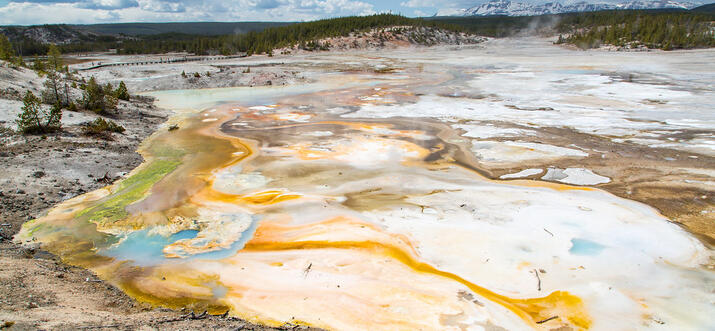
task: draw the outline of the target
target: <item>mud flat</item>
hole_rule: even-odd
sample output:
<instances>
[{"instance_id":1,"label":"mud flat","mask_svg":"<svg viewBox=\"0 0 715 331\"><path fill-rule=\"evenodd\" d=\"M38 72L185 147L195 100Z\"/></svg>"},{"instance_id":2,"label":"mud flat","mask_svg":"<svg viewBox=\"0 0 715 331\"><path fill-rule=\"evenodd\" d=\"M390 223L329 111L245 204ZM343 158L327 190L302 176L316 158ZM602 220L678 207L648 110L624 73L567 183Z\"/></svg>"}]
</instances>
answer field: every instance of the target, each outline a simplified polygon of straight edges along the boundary
<instances>
[{"instance_id":1,"label":"mud flat","mask_svg":"<svg viewBox=\"0 0 715 331\"><path fill-rule=\"evenodd\" d=\"M25 245L39 244L69 264L86 268L139 301L153 306L229 315L264 325L296 324L331 329L476 329L712 329L713 237L714 106L712 51L629 54L572 51L548 45L544 39L493 40L482 46L304 55L269 60L309 70L312 83L299 85L149 92L161 107L176 113L139 148L145 162L116 184L64 201L44 216L25 224L14 240Z\"/></svg>"}]
</instances>

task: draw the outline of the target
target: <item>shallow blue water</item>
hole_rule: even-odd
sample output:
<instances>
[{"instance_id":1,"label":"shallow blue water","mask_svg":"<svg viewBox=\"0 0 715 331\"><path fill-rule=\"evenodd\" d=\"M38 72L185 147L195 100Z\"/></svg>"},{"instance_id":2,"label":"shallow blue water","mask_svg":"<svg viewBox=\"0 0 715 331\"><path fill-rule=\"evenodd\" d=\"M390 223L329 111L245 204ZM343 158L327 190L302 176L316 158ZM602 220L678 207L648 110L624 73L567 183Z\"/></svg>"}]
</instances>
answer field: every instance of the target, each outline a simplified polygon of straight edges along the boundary
<instances>
[{"instance_id":1,"label":"shallow blue water","mask_svg":"<svg viewBox=\"0 0 715 331\"><path fill-rule=\"evenodd\" d=\"M598 243L588 240L580 238L574 238L571 240L572 246L569 250L569 253L576 255L580 255L591 256L599 254L605 247Z\"/></svg>"},{"instance_id":2,"label":"shallow blue water","mask_svg":"<svg viewBox=\"0 0 715 331\"><path fill-rule=\"evenodd\" d=\"M150 235L148 229L139 230L131 233L118 245L105 249L100 250L100 254L121 260L130 261L135 265L142 266L150 266L172 261L185 261L188 259L221 259L231 256L244 247L246 242L251 239L258 225L258 220L254 219L249 227L241 235L240 239L234 242L229 248L221 250L198 254L182 259L170 258L166 258L162 251L164 247L182 239L190 239L196 237L199 231L193 230L184 230L167 237L159 235Z\"/></svg>"}]
</instances>

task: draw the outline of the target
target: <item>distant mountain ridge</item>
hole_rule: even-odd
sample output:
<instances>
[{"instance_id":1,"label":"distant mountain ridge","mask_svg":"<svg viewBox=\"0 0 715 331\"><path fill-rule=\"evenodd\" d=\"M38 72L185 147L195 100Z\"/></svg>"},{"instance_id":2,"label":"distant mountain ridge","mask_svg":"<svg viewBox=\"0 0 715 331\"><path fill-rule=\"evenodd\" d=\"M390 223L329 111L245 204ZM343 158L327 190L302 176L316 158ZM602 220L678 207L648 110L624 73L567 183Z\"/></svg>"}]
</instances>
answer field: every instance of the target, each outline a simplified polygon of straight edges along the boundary
<instances>
[{"instance_id":1,"label":"distant mountain ridge","mask_svg":"<svg viewBox=\"0 0 715 331\"><path fill-rule=\"evenodd\" d=\"M694 8L693 8L690 10L696 12L709 13L715 13L715 3L711 3L709 4L704 5Z\"/></svg>"},{"instance_id":2,"label":"distant mountain ridge","mask_svg":"<svg viewBox=\"0 0 715 331\"><path fill-rule=\"evenodd\" d=\"M498 15L511 16L529 16L575 12L584 12L604 10L633 9L682 9L686 10L703 5L699 2L664 0L636 0L619 3L589 3L584 1L567 4L563 4L559 2L552 2L537 4L532 4L519 2L508 0L493 0L488 2L465 9L454 11L442 11L438 12L437 16L494 16Z\"/></svg>"}]
</instances>

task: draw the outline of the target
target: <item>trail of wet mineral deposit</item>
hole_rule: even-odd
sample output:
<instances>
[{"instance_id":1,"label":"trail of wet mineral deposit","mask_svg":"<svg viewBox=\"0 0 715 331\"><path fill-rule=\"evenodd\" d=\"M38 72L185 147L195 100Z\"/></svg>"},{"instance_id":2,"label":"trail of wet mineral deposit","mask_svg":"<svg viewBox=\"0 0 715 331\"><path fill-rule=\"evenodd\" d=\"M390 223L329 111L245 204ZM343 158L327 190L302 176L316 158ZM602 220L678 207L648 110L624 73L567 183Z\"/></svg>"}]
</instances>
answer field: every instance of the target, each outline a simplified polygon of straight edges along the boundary
<instances>
[{"instance_id":1,"label":"trail of wet mineral deposit","mask_svg":"<svg viewBox=\"0 0 715 331\"><path fill-rule=\"evenodd\" d=\"M91 269L138 300L161 306L229 314L268 325L299 324L339 330L483 329L488 330L552 329L563 327L580 330L681 329L712 329L713 273L699 266L708 262L712 252L697 239L648 206L591 187L525 179L495 180L487 178L470 141L455 124L431 117L415 118L408 112L400 116L371 116L377 107L418 107L421 93L464 82L457 73L441 72L414 73L408 72L383 74L351 72L323 77L305 86L157 92L160 103L184 93L201 99L200 106L188 105L169 122L178 123L179 130L162 129L143 143L140 152L147 161L119 183L64 202L39 219L26 223L16 240L39 243L69 263ZM519 143L531 153L555 154L556 158L581 156L562 149ZM595 174L584 171L563 172L584 180Z\"/></svg>"}]
</instances>

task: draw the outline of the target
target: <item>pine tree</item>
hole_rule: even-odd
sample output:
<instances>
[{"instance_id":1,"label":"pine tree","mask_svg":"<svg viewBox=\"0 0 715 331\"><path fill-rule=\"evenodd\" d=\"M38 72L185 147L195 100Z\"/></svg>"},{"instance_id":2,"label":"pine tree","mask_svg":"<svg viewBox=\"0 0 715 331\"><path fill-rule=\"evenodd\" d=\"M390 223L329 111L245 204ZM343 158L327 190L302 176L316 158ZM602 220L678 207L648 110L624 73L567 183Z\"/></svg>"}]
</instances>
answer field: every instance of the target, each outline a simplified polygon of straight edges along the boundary
<instances>
[{"instance_id":1,"label":"pine tree","mask_svg":"<svg viewBox=\"0 0 715 331\"><path fill-rule=\"evenodd\" d=\"M41 105L39 100L31 91L27 91L23 99L22 113L20 113L16 122L20 131L24 133L30 133L40 129L42 127L41 118Z\"/></svg>"},{"instance_id":2,"label":"pine tree","mask_svg":"<svg viewBox=\"0 0 715 331\"><path fill-rule=\"evenodd\" d=\"M119 99L113 94L112 94L110 90L110 93L105 94L103 100L103 112L105 112L109 110L115 110L117 109L118 101Z\"/></svg>"},{"instance_id":3,"label":"pine tree","mask_svg":"<svg viewBox=\"0 0 715 331\"><path fill-rule=\"evenodd\" d=\"M69 91L67 79L63 79L62 74L64 71L69 77L69 72L64 65L59 48L54 45L50 45L47 54L47 61L45 62L44 69L47 78L44 84L46 90L42 92L42 98L44 102L53 105L58 104L62 107L65 107L69 105Z\"/></svg>"},{"instance_id":4,"label":"pine tree","mask_svg":"<svg viewBox=\"0 0 715 331\"><path fill-rule=\"evenodd\" d=\"M65 75L63 79L64 87L64 99L63 106L69 106L71 102L70 101L69 82L72 78L72 75L70 71L66 67ZM72 84L76 84L73 81Z\"/></svg>"},{"instance_id":5,"label":"pine tree","mask_svg":"<svg viewBox=\"0 0 715 331\"><path fill-rule=\"evenodd\" d=\"M14 50L8 38L4 35L0 34L0 60L2 60L10 62L13 60L14 54Z\"/></svg>"},{"instance_id":6,"label":"pine tree","mask_svg":"<svg viewBox=\"0 0 715 331\"><path fill-rule=\"evenodd\" d=\"M87 83L84 89L83 94L83 100L82 100L84 108L98 113L104 111L104 97L103 92L101 86L97 83L95 78L91 77Z\"/></svg>"},{"instance_id":7,"label":"pine tree","mask_svg":"<svg viewBox=\"0 0 715 331\"><path fill-rule=\"evenodd\" d=\"M47 54L47 70L52 70L58 72L63 71L64 67L63 62L59 48L55 44L50 44Z\"/></svg>"},{"instance_id":8,"label":"pine tree","mask_svg":"<svg viewBox=\"0 0 715 331\"><path fill-rule=\"evenodd\" d=\"M61 126L62 108L60 104L61 103L57 103L53 105L47 118L46 127L47 128L51 130L59 129Z\"/></svg>"},{"instance_id":9,"label":"pine tree","mask_svg":"<svg viewBox=\"0 0 715 331\"><path fill-rule=\"evenodd\" d=\"M117 99L124 100L129 100L130 98L127 88L124 82L120 80L120 83L118 87L115 91L115 95Z\"/></svg>"},{"instance_id":10,"label":"pine tree","mask_svg":"<svg viewBox=\"0 0 715 331\"><path fill-rule=\"evenodd\" d=\"M114 90L114 89L111 83L108 82L102 89L103 94L112 94Z\"/></svg>"},{"instance_id":11,"label":"pine tree","mask_svg":"<svg viewBox=\"0 0 715 331\"><path fill-rule=\"evenodd\" d=\"M43 85L44 85L45 89L41 92L42 99L45 103L50 104L62 103L60 96L60 90L61 78L58 72L54 71L56 70L49 69L46 74L46 79Z\"/></svg>"},{"instance_id":12,"label":"pine tree","mask_svg":"<svg viewBox=\"0 0 715 331\"><path fill-rule=\"evenodd\" d=\"M20 113L16 122L21 132L26 133L43 133L58 129L61 127L61 120L62 112L61 107L58 103L54 105L49 112L43 109L39 99L31 91L27 91L23 99L23 103L22 112Z\"/></svg>"}]
</instances>

